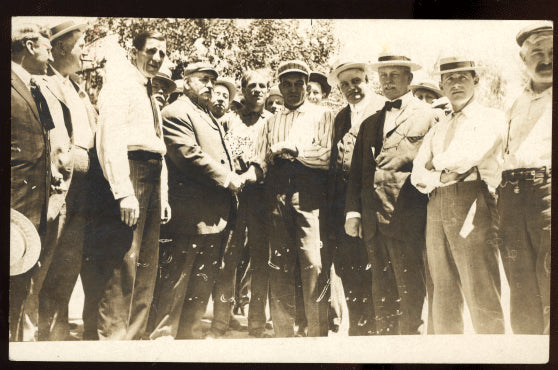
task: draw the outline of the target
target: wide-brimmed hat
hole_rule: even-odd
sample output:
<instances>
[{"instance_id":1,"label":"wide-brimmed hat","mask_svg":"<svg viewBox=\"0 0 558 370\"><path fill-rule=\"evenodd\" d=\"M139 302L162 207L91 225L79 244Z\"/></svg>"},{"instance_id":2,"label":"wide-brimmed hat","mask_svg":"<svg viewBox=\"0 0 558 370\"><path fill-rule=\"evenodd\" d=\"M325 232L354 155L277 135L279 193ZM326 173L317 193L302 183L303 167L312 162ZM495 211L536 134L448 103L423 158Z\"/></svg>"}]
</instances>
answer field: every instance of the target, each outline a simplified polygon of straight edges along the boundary
<instances>
[{"instance_id":1,"label":"wide-brimmed hat","mask_svg":"<svg viewBox=\"0 0 558 370\"><path fill-rule=\"evenodd\" d=\"M406 67L410 68L411 71L415 71L423 68L418 64L412 61L409 57L402 55L398 55L390 53L383 53L378 57L378 61L369 65L369 69L377 72L379 67L395 66L399 66Z\"/></svg>"},{"instance_id":2,"label":"wide-brimmed hat","mask_svg":"<svg viewBox=\"0 0 558 370\"><path fill-rule=\"evenodd\" d=\"M532 35L537 33L546 32L553 32L553 23L550 21L538 21L530 24L521 30L519 32L516 37L516 40L519 46L522 46L524 41Z\"/></svg>"},{"instance_id":3,"label":"wide-brimmed hat","mask_svg":"<svg viewBox=\"0 0 558 370\"><path fill-rule=\"evenodd\" d=\"M422 81L416 84L412 85L409 86L409 87L413 93L417 90L420 89L428 90L434 93L439 97L443 96L443 92L438 88L434 82L430 81Z\"/></svg>"},{"instance_id":4,"label":"wide-brimmed hat","mask_svg":"<svg viewBox=\"0 0 558 370\"><path fill-rule=\"evenodd\" d=\"M304 74L309 77L310 73L310 69L306 63L302 61L298 60L292 60L288 61L285 61L280 64L278 68L278 77L288 73L299 73Z\"/></svg>"},{"instance_id":5,"label":"wide-brimmed hat","mask_svg":"<svg viewBox=\"0 0 558 370\"><path fill-rule=\"evenodd\" d=\"M229 93L229 102L232 102L236 94L237 89L235 85L232 81L227 78L220 78L215 82L215 86L220 85L224 86L228 89Z\"/></svg>"},{"instance_id":6,"label":"wide-brimmed hat","mask_svg":"<svg viewBox=\"0 0 558 370\"><path fill-rule=\"evenodd\" d=\"M38 233L35 227L31 221L21 213L11 208L10 213L10 276L22 274L30 270L37 262L39 258L41 250L41 241Z\"/></svg>"},{"instance_id":7,"label":"wide-brimmed hat","mask_svg":"<svg viewBox=\"0 0 558 370\"><path fill-rule=\"evenodd\" d=\"M169 66L165 63L163 63L163 64L158 72L154 78L155 79L163 83L165 92L165 94L169 94L175 91L177 87L175 82L171 79L172 73Z\"/></svg>"},{"instance_id":8,"label":"wide-brimmed hat","mask_svg":"<svg viewBox=\"0 0 558 370\"><path fill-rule=\"evenodd\" d=\"M322 73L316 71L312 71L310 74L309 78L309 82L315 82L319 84L320 84L323 93L325 93L326 97L330 94L331 90L331 86L328 82L328 79L326 75Z\"/></svg>"},{"instance_id":9,"label":"wide-brimmed hat","mask_svg":"<svg viewBox=\"0 0 558 370\"><path fill-rule=\"evenodd\" d=\"M474 61L469 58L457 57L453 56L440 59L439 64L439 70L434 72L439 75L456 72L463 71L477 71L483 69L483 67L477 66Z\"/></svg>"},{"instance_id":10,"label":"wide-brimmed hat","mask_svg":"<svg viewBox=\"0 0 558 370\"><path fill-rule=\"evenodd\" d=\"M87 24L85 23L76 24L74 21L70 20L59 24L51 28L51 32L50 41L52 41L68 33L73 31L78 30L82 32L87 28Z\"/></svg>"},{"instance_id":11,"label":"wide-brimmed hat","mask_svg":"<svg viewBox=\"0 0 558 370\"><path fill-rule=\"evenodd\" d=\"M183 75L186 76L196 72L209 72L213 74L217 77L218 73L214 67L210 64L206 62L195 62L197 63L192 63L187 66L184 71Z\"/></svg>"},{"instance_id":12,"label":"wide-brimmed hat","mask_svg":"<svg viewBox=\"0 0 558 370\"><path fill-rule=\"evenodd\" d=\"M338 84L338 78L339 74L347 70L352 69L359 69L366 73L367 71L367 64L365 63L349 60L339 59L333 63L332 67L332 71L330 73L328 77L328 82L331 86Z\"/></svg>"}]
</instances>

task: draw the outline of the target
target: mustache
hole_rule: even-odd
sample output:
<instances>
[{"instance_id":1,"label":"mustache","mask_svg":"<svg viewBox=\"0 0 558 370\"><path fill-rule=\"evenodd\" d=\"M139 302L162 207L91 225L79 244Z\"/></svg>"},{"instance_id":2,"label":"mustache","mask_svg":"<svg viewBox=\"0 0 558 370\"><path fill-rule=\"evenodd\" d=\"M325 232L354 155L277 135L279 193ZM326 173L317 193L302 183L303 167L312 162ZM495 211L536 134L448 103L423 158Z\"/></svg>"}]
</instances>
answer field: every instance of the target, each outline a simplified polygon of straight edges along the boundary
<instances>
[{"instance_id":1,"label":"mustache","mask_svg":"<svg viewBox=\"0 0 558 370\"><path fill-rule=\"evenodd\" d=\"M538 65L537 66L535 71L538 72L548 71L552 71L552 64L542 63Z\"/></svg>"}]
</instances>

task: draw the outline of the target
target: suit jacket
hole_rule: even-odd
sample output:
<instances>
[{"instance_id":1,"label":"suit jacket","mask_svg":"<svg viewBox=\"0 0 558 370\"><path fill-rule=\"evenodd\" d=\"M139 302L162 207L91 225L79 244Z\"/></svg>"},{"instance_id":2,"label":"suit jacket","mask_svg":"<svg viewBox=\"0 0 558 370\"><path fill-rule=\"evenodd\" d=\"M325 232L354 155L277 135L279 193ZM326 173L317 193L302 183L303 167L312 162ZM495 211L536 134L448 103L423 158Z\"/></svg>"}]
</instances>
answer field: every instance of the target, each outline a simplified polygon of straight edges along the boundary
<instances>
[{"instance_id":1,"label":"suit jacket","mask_svg":"<svg viewBox=\"0 0 558 370\"><path fill-rule=\"evenodd\" d=\"M423 237L426 218L427 197L416 189L410 182L410 174L412 170L412 162L417 153L424 136L436 122L438 113L424 102L412 97L401 108L395 122L395 126L383 139L383 128L385 113L383 109L367 119L362 124L356 142L350 172L345 212L360 212L364 239L369 240L373 237L378 229L383 233L398 239L407 240Z\"/></svg>"},{"instance_id":2,"label":"suit jacket","mask_svg":"<svg viewBox=\"0 0 558 370\"><path fill-rule=\"evenodd\" d=\"M11 76L11 195L10 200L11 208L16 209L30 219L42 236L44 232L44 217L47 207L50 188L50 161L48 132L40 121L39 114L35 101L29 89L21 79L12 71Z\"/></svg>"},{"instance_id":3,"label":"suit jacket","mask_svg":"<svg viewBox=\"0 0 558 370\"><path fill-rule=\"evenodd\" d=\"M170 234L180 233L193 235L198 234L211 234L218 233L224 230L229 220L233 201L233 194L227 187L227 179L233 170L232 162L224 141L224 133L222 128L213 117L200 107L192 103L188 97L182 95L176 101L164 108L162 112L164 137L167 148L166 158L168 170L169 201L173 214L167 228Z\"/></svg>"}]
</instances>

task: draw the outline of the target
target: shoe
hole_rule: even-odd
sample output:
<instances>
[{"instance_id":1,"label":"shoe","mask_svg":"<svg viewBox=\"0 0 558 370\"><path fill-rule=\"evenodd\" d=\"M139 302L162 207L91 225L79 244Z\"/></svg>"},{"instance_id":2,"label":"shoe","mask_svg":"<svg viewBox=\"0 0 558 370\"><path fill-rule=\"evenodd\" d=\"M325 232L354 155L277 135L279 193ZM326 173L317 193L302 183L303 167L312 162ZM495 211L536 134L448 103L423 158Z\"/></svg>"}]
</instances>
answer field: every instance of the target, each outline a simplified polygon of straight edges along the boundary
<instances>
[{"instance_id":1,"label":"shoe","mask_svg":"<svg viewBox=\"0 0 558 370\"><path fill-rule=\"evenodd\" d=\"M334 333L338 333L340 328L340 325L338 324L331 324L330 326L330 330Z\"/></svg>"},{"instance_id":2,"label":"shoe","mask_svg":"<svg viewBox=\"0 0 558 370\"><path fill-rule=\"evenodd\" d=\"M235 315L247 316L246 315L246 308L248 305L248 303L242 303L234 306L233 313Z\"/></svg>"},{"instance_id":3,"label":"shoe","mask_svg":"<svg viewBox=\"0 0 558 370\"><path fill-rule=\"evenodd\" d=\"M249 335L254 337L257 338L274 338L274 335L266 333L264 329L254 329L249 331Z\"/></svg>"},{"instance_id":4,"label":"shoe","mask_svg":"<svg viewBox=\"0 0 558 370\"><path fill-rule=\"evenodd\" d=\"M231 318L229 324L229 328L230 330L241 331L246 331L248 330L247 326L241 324L237 319L233 318Z\"/></svg>"},{"instance_id":5,"label":"shoe","mask_svg":"<svg viewBox=\"0 0 558 370\"><path fill-rule=\"evenodd\" d=\"M306 331L304 327L299 327L296 333L295 332L295 337L307 337L307 335Z\"/></svg>"},{"instance_id":6,"label":"shoe","mask_svg":"<svg viewBox=\"0 0 558 370\"><path fill-rule=\"evenodd\" d=\"M205 336L204 339L209 339L207 340L215 339L219 339L223 337L224 333L221 332L216 329L212 328L211 328Z\"/></svg>"},{"instance_id":7,"label":"shoe","mask_svg":"<svg viewBox=\"0 0 558 370\"><path fill-rule=\"evenodd\" d=\"M265 326L265 329L269 330L273 330L274 326L273 328L273 323L272 321L268 321L267 323L266 321L264 328Z\"/></svg>"}]
</instances>

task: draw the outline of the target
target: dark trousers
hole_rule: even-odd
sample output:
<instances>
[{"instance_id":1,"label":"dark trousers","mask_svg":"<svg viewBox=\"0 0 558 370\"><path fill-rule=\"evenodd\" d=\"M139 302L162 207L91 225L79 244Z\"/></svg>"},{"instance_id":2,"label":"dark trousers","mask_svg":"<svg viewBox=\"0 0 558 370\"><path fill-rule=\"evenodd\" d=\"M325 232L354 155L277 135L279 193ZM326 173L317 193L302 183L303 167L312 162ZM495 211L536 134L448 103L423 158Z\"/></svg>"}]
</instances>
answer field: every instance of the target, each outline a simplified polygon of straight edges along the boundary
<instances>
[{"instance_id":1,"label":"dark trousers","mask_svg":"<svg viewBox=\"0 0 558 370\"><path fill-rule=\"evenodd\" d=\"M359 238L354 238L344 234L338 236L334 242L336 244L334 260L335 269L341 279L349 314L349 329L348 334L351 336L370 335L375 334L375 323L374 308L372 298L372 270L368 260L367 250L363 241Z\"/></svg>"},{"instance_id":2,"label":"dark trousers","mask_svg":"<svg viewBox=\"0 0 558 370\"><path fill-rule=\"evenodd\" d=\"M267 201L271 208L271 215L269 235L270 239L270 271L271 311L276 337L294 337L296 274L300 274L303 296L305 313L308 323L308 336L327 336L328 330L327 309L328 305L327 286L327 274L322 267L320 251L319 210L324 199L325 189L325 171L309 169L298 162L282 161L278 160L268 173L266 195Z\"/></svg>"},{"instance_id":3,"label":"dark trousers","mask_svg":"<svg viewBox=\"0 0 558 370\"><path fill-rule=\"evenodd\" d=\"M500 250L506 275L510 286L511 326L515 334L549 334L550 316L550 280L551 232L551 178L539 178L534 180L520 180L516 183L511 183L504 180L499 190L499 211L501 219L500 229L503 241Z\"/></svg>"},{"instance_id":4,"label":"dark trousers","mask_svg":"<svg viewBox=\"0 0 558 370\"><path fill-rule=\"evenodd\" d=\"M154 311L151 318L154 322L148 326L154 328L148 338L153 339L168 336L178 339L199 339L203 337L201 325L201 320L207 308L208 301L219 270L221 257L221 249L229 232L205 235L188 235L180 234L169 236L173 240L169 242L168 270L160 276L157 282L156 299L153 304Z\"/></svg>"},{"instance_id":5,"label":"dark trousers","mask_svg":"<svg viewBox=\"0 0 558 370\"><path fill-rule=\"evenodd\" d=\"M140 215L135 227L130 228L121 221L119 202L113 198L106 183L101 191L106 192L93 201L100 205L96 210L94 231L90 234L84 248L84 259L82 267L82 279L85 297L84 308L84 339L95 339L96 335L103 340L126 340L141 339L146 327L157 274L161 212L160 186L161 160L154 159L142 160L129 159L130 176L139 205Z\"/></svg>"},{"instance_id":6,"label":"dark trousers","mask_svg":"<svg viewBox=\"0 0 558 370\"><path fill-rule=\"evenodd\" d=\"M249 265L251 294L249 306L248 323L249 330L263 329L266 321L265 310L268 288L268 264L269 250L266 233L264 199L263 187L248 187L239 195L239 207L236 218L236 225L223 256L225 266L220 270L214 289L214 315L212 327L220 332L228 329L232 306L235 301L235 288L239 280L239 276L245 274L237 274L237 269L246 251L248 251L250 261Z\"/></svg>"},{"instance_id":7,"label":"dark trousers","mask_svg":"<svg viewBox=\"0 0 558 370\"><path fill-rule=\"evenodd\" d=\"M504 323L500 297L500 280L498 262L498 246L495 242L493 209L494 201L488 195L483 183L479 181L457 183L446 187L437 188L430 197L427 210L426 243L428 263L434 286L433 303L433 319L436 334L463 334L463 295L467 303L475 331L479 334L495 334L504 333Z\"/></svg>"},{"instance_id":8,"label":"dark trousers","mask_svg":"<svg viewBox=\"0 0 558 370\"><path fill-rule=\"evenodd\" d=\"M68 309L71 296L81 269L85 226L90 220L90 209L88 200L95 184L89 171L90 163L87 152L75 147L73 152L80 151L78 155L74 154L74 170L71 183L66 198L66 204L57 221L59 225L52 261L39 295L39 340L61 341L67 339L69 335Z\"/></svg>"},{"instance_id":9,"label":"dark trousers","mask_svg":"<svg viewBox=\"0 0 558 370\"><path fill-rule=\"evenodd\" d=\"M419 334L419 329L423 323L421 317L426 294L424 266L423 261L424 239L406 240L401 240L385 235L379 229L370 242L365 242L372 270L372 294L376 319L376 332L383 335L398 334Z\"/></svg>"}]
</instances>

